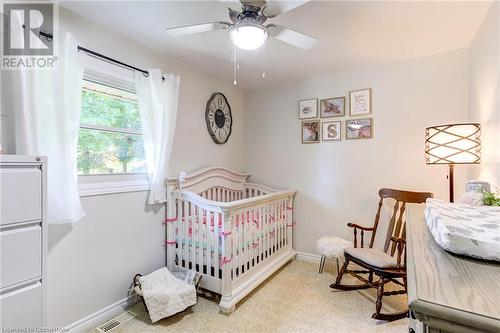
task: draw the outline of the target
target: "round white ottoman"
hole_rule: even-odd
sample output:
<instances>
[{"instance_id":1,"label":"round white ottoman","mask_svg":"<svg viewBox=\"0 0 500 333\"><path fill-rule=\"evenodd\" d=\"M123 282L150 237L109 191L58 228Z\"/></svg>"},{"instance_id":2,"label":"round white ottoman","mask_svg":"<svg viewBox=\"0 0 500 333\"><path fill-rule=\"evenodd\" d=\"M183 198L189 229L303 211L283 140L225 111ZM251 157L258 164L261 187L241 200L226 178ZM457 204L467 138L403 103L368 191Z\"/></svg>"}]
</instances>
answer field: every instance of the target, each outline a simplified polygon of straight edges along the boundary
<instances>
[{"instance_id":1,"label":"round white ottoman","mask_svg":"<svg viewBox=\"0 0 500 333\"><path fill-rule=\"evenodd\" d=\"M323 237L318 239L316 243L317 252L321 255L320 265L319 269L319 273L322 273L324 269L326 259L337 259L337 272L339 269L339 258L343 258L345 248L353 247L353 243L344 239L337 237Z\"/></svg>"}]
</instances>

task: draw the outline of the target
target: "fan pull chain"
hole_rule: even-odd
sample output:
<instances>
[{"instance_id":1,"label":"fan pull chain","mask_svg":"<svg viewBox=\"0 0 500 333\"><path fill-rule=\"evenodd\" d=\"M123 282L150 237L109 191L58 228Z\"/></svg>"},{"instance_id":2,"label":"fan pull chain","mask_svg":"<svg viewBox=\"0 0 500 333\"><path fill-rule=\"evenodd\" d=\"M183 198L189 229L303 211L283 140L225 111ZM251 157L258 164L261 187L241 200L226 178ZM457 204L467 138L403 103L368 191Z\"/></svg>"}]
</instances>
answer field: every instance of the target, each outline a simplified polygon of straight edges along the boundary
<instances>
[{"instance_id":1,"label":"fan pull chain","mask_svg":"<svg viewBox=\"0 0 500 333\"><path fill-rule=\"evenodd\" d=\"M264 45L262 47L262 78L266 78L266 43L264 43Z\"/></svg>"},{"instance_id":2,"label":"fan pull chain","mask_svg":"<svg viewBox=\"0 0 500 333\"><path fill-rule=\"evenodd\" d=\"M237 48L234 44L233 49L233 83L235 87L237 84L237 70L239 69L239 65L237 59Z\"/></svg>"}]
</instances>

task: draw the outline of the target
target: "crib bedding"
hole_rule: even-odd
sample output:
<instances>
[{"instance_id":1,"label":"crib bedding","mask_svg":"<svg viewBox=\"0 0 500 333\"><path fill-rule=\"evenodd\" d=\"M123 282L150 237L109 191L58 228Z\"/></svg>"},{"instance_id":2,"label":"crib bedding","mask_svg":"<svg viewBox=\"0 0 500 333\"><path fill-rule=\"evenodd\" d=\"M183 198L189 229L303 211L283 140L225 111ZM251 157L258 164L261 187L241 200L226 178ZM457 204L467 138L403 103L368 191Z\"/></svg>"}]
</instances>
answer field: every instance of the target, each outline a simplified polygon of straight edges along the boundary
<instances>
[{"instance_id":1,"label":"crib bedding","mask_svg":"<svg viewBox=\"0 0 500 333\"><path fill-rule=\"evenodd\" d=\"M206 236L203 241L197 239L199 238L190 236L190 238L186 239L180 236L176 236L176 244L183 246L187 244L189 247L193 247L197 249L202 249L206 251L209 247L208 243L206 241ZM271 230L265 232L260 232L256 234L256 242L249 240L243 242L239 242L233 246L237 246L236 253L238 253L247 249L254 248L259 245L259 240L264 239L261 237L267 233L272 234ZM210 252L215 253L216 246L210 245ZM222 246L218 246L218 254L222 253ZM222 242L218 242L219 244Z\"/></svg>"}]
</instances>

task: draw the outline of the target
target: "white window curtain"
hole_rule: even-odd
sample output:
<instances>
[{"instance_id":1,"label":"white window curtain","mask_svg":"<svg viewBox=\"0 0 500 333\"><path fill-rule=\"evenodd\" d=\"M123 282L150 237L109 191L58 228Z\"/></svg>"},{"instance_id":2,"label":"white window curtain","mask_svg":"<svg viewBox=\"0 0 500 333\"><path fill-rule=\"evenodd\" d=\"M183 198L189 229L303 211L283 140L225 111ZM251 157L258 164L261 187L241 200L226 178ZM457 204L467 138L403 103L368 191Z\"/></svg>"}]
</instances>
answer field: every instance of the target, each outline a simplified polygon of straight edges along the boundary
<instances>
[{"instance_id":1,"label":"white window curtain","mask_svg":"<svg viewBox=\"0 0 500 333\"><path fill-rule=\"evenodd\" d=\"M149 204L154 204L166 202L167 198L165 182L168 176L168 170L177 113L180 77L172 74L163 75L159 69L150 69L147 77L140 72L136 72L135 78L143 135L144 147L150 185L150 191L148 201Z\"/></svg>"},{"instance_id":2,"label":"white window curtain","mask_svg":"<svg viewBox=\"0 0 500 333\"><path fill-rule=\"evenodd\" d=\"M73 36L68 33L64 36L64 40L60 45L60 52L56 69L50 70L28 70L10 71L7 75L3 89L7 89L3 98L10 108L15 128L15 154L44 155L48 157L47 201L47 223L70 223L81 219L85 214L81 205L77 185L77 148L81 103L81 94L83 74L83 67L80 61L77 48L78 44Z\"/></svg>"}]
</instances>

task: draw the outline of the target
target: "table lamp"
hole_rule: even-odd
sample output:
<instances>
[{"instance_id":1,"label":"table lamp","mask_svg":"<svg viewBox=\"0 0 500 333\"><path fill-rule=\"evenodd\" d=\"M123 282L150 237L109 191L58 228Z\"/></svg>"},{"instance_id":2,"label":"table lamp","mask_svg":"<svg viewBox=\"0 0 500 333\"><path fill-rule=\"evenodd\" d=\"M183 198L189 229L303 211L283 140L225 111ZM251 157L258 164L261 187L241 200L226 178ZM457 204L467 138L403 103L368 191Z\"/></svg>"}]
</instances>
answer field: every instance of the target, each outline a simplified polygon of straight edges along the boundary
<instances>
[{"instance_id":1,"label":"table lamp","mask_svg":"<svg viewBox=\"0 0 500 333\"><path fill-rule=\"evenodd\" d=\"M453 170L455 164L479 164L481 157L480 124L476 123L464 123L462 124L454 124L434 126L426 128L426 141L425 146L426 164L445 164L449 165L449 190L450 202L454 202L454 189Z\"/></svg>"}]
</instances>

